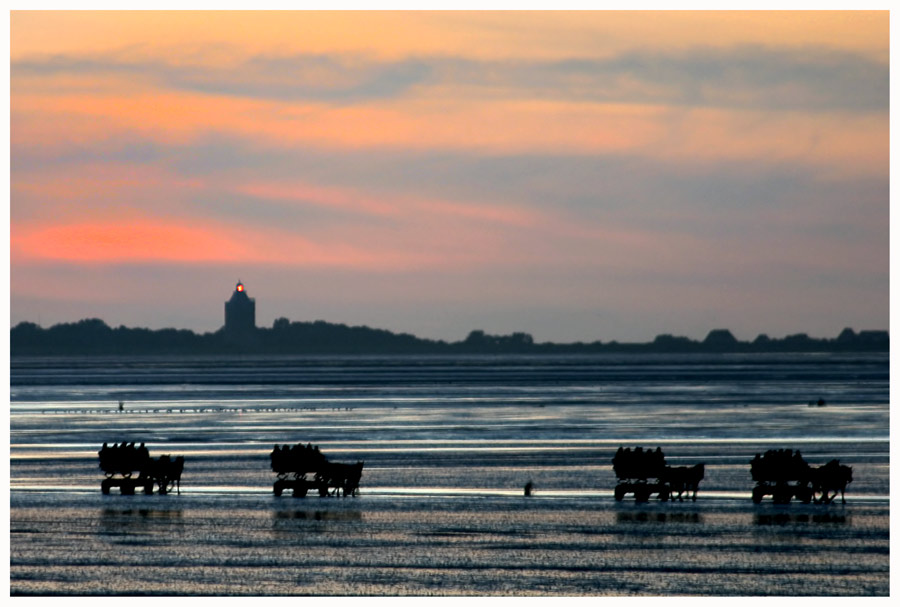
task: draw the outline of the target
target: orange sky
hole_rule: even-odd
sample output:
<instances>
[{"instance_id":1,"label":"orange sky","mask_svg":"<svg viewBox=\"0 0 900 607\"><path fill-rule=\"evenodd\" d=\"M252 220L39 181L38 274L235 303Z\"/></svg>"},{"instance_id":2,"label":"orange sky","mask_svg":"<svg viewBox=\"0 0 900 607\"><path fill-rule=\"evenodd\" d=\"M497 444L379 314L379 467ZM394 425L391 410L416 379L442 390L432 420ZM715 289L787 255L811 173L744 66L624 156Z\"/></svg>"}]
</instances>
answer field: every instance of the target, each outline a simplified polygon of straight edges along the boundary
<instances>
[{"instance_id":1,"label":"orange sky","mask_svg":"<svg viewBox=\"0 0 900 607\"><path fill-rule=\"evenodd\" d=\"M699 305L628 321L628 293L641 300L656 292L686 303L715 283L757 302L761 291L785 302L784 316L763 327L770 309L721 311L721 322L746 331L836 333L845 325L885 329L888 316L888 12L877 12L119 12L15 11L11 13L11 317L15 323L39 309L52 322L120 313L122 322L150 326L165 321L210 331L218 326L196 310L217 305L236 277L307 316L340 308L352 320L449 339L482 320L498 332L524 329L562 342L584 333L583 324L598 316L618 320L592 328L598 339L651 339L646 331L705 334L710 311ZM189 292L184 315L169 301L97 308L71 300L71 284L92 273L96 291L127 288L129 280L157 280L164 268L221 277L225 293ZM335 283L312 299L276 276L289 273L302 284L312 273L330 272ZM459 301L459 311L437 319L423 310L423 301ZM835 305L810 315L803 310L811 295L829 297ZM549 296L538 285L563 276L572 283ZM377 310L347 303L355 299L387 302ZM419 303L410 296L411 285L421 284L429 272ZM879 304L854 307L851 291ZM166 307L166 321L152 317L158 306Z\"/></svg>"},{"instance_id":2,"label":"orange sky","mask_svg":"<svg viewBox=\"0 0 900 607\"><path fill-rule=\"evenodd\" d=\"M110 50L135 55L166 56L175 61L187 61L199 55L227 64L249 53L356 53L385 58L432 55L496 58L568 58L574 55L603 56L650 45L668 52L698 46L725 47L744 45L791 47L823 46L856 52L887 63L889 22L885 11L705 11L639 12L617 11L576 12L368 11L264 12L242 11L126 11L12 11L11 16L11 60L39 54L99 53Z\"/></svg>"}]
</instances>

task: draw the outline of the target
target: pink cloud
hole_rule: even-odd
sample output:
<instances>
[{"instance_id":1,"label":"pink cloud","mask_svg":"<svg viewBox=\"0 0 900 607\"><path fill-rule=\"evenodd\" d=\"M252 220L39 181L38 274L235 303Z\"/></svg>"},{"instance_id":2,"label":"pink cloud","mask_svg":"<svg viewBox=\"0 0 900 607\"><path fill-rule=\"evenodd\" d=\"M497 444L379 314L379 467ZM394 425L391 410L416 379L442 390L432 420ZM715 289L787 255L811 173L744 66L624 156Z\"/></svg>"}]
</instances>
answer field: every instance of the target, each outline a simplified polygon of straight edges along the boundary
<instances>
[{"instance_id":1,"label":"pink cloud","mask_svg":"<svg viewBox=\"0 0 900 607\"><path fill-rule=\"evenodd\" d=\"M269 200L294 202L343 209L369 215L403 217L420 219L429 216L486 222L523 227L539 225L544 219L546 214L535 210L512 206L502 206L486 203L480 204L405 195L384 195L379 198L346 188L316 186L301 181L273 183L251 182L232 186L235 191L252 196Z\"/></svg>"}]
</instances>

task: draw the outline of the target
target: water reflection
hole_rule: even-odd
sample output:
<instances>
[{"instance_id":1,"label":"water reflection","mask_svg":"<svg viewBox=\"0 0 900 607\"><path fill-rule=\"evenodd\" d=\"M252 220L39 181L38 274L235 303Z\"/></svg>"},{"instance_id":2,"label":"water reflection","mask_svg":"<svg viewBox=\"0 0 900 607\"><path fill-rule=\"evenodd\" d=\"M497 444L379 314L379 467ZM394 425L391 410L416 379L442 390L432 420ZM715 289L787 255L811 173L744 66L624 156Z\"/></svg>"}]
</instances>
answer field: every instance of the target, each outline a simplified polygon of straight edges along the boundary
<instances>
[{"instance_id":1,"label":"water reflection","mask_svg":"<svg viewBox=\"0 0 900 607\"><path fill-rule=\"evenodd\" d=\"M823 513L817 514L801 513L795 514L783 512L769 514L757 513L754 516L754 524L764 526L782 526L792 524L847 524L849 521L849 517L841 513Z\"/></svg>"},{"instance_id":2,"label":"water reflection","mask_svg":"<svg viewBox=\"0 0 900 607\"><path fill-rule=\"evenodd\" d=\"M703 518L699 512L654 512L641 511L637 512L617 512L617 523L684 523L703 524Z\"/></svg>"},{"instance_id":3,"label":"water reflection","mask_svg":"<svg viewBox=\"0 0 900 607\"><path fill-rule=\"evenodd\" d=\"M122 509L106 508L101 511L102 516L119 518L124 517L128 518L153 519L163 519L168 520L177 519L181 519L183 515L183 511L179 509L128 508L129 509Z\"/></svg>"},{"instance_id":4,"label":"water reflection","mask_svg":"<svg viewBox=\"0 0 900 607\"><path fill-rule=\"evenodd\" d=\"M344 524L363 521L362 512L353 510L342 511L325 511L283 510L273 512L272 533L276 536L293 536L299 533L328 533L350 531Z\"/></svg>"},{"instance_id":5,"label":"water reflection","mask_svg":"<svg viewBox=\"0 0 900 607\"><path fill-rule=\"evenodd\" d=\"M288 519L299 520L334 521L358 521L362 520L362 513L359 511L347 510L349 511L277 511L273 513L276 520L284 520Z\"/></svg>"},{"instance_id":6,"label":"water reflection","mask_svg":"<svg viewBox=\"0 0 900 607\"><path fill-rule=\"evenodd\" d=\"M179 528L184 526L183 511L178 509L130 508L124 509L106 508L101 511L100 524L103 531L109 534L125 534L146 531L152 529L156 530L160 527L174 526Z\"/></svg>"}]
</instances>

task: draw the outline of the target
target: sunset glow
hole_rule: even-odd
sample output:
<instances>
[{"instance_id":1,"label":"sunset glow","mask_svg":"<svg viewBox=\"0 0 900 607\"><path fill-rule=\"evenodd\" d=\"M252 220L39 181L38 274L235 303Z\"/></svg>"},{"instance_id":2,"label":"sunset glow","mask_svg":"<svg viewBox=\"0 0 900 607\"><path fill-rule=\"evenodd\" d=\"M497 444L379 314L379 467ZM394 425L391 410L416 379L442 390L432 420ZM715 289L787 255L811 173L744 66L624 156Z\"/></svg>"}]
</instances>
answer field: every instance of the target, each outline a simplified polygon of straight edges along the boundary
<instances>
[{"instance_id":1,"label":"sunset glow","mask_svg":"<svg viewBox=\"0 0 900 607\"><path fill-rule=\"evenodd\" d=\"M91 316L136 326L217 330L221 308L237 275L246 280L264 326L278 317L363 324L452 341L479 327L493 333L532 332L537 340L648 341L661 332L700 337L723 325L743 339L797 332L832 337L843 328L888 328L889 24L888 12L145 12L12 11L11 16L11 321L67 322ZM178 301L151 290L146 284L162 280L178 288ZM110 299L72 296L88 287Z\"/></svg>"}]
</instances>

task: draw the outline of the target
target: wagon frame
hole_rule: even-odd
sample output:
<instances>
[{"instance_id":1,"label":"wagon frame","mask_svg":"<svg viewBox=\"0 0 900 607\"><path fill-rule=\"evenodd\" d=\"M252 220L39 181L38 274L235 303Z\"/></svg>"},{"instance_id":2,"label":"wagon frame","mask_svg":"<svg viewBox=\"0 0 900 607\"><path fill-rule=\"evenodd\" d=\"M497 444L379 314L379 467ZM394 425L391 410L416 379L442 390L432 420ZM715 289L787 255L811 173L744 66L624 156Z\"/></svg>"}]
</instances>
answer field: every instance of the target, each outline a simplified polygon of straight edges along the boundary
<instances>
[{"instance_id":1,"label":"wagon frame","mask_svg":"<svg viewBox=\"0 0 900 607\"><path fill-rule=\"evenodd\" d=\"M613 459L613 466L618 482L614 490L615 501L622 501L627 494L633 493L637 502L646 502L654 494L658 494L660 501L668 501L671 492L669 485L662 480L665 467L665 460L662 451L658 448L654 451L644 451L640 446L633 450L620 448Z\"/></svg>"},{"instance_id":2,"label":"wagon frame","mask_svg":"<svg viewBox=\"0 0 900 607\"><path fill-rule=\"evenodd\" d=\"M294 497L304 497L311 491L316 492L322 497L341 495L357 497L363 465L361 461L354 464L345 464L332 462L315 447L310 444L304 446L299 443L293 446L285 445L280 448L277 444L271 454L272 469L278 476L272 487L275 497L279 497L289 489Z\"/></svg>"}]
</instances>

